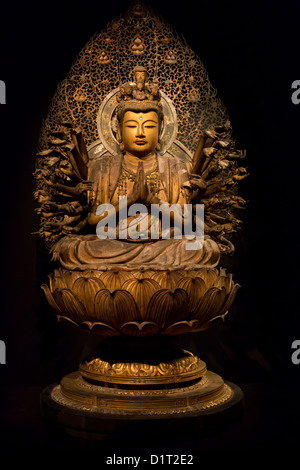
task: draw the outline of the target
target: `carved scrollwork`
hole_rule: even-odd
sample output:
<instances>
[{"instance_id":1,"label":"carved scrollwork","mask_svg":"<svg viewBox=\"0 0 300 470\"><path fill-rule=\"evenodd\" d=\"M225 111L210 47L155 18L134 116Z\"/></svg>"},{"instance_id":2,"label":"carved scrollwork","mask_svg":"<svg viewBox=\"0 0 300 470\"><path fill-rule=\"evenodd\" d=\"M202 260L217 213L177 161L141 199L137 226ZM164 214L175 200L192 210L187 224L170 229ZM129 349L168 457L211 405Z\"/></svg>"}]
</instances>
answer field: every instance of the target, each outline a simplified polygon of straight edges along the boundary
<instances>
[{"instance_id":1,"label":"carved scrollwork","mask_svg":"<svg viewBox=\"0 0 300 470\"><path fill-rule=\"evenodd\" d=\"M127 363L116 363L112 364L97 358L81 364L80 371L83 376L88 378L103 382L124 383L154 384L163 383L175 383L198 379L206 374L206 369L205 363L191 353L185 352L186 356L167 362L162 362L158 364L142 363L135 362Z\"/></svg>"}]
</instances>

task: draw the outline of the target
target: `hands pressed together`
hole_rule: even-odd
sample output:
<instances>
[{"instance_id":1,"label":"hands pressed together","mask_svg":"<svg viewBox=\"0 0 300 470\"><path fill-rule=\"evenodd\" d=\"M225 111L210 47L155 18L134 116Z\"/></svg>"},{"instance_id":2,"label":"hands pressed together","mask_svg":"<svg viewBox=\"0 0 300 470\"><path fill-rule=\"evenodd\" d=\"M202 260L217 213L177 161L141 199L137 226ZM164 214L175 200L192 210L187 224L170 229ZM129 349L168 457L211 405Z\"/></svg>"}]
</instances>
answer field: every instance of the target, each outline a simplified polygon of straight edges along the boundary
<instances>
[{"instance_id":1,"label":"hands pressed together","mask_svg":"<svg viewBox=\"0 0 300 470\"><path fill-rule=\"evenodd\" d=\"M136 180L134 184L132 193L128 197L128 203L131 204L138 202L146 204L150 204L152 202L157 202L153 200L156 198L149 190L147 183L146 176L144 171L143 162L139 162L136 176Z\"/></svg>"}]
</instances>

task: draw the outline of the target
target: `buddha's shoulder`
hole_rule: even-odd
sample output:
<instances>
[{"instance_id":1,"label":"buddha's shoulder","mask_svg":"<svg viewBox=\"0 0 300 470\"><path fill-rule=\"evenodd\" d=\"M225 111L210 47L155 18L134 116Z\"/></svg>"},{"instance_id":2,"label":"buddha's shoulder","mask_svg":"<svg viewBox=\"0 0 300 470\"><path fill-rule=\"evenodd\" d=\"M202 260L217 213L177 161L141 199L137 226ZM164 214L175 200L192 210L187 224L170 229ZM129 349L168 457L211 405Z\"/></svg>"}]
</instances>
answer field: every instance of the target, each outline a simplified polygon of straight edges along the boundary
<instances>
[{"instance_id":1,"label":"buddha's shoulder","mask_svg":"<svg viewBox=\"0 0 300 470\"><path fill-rule=\"evenodd\" d=\"M109 166L113 165L120 164L122 160L122 154L116 153L111 153L107 151L106 151L101 154L101 155L97 156L97 158L91 159L89 161L89 165L90 167L99 166L103 166L109 165Z\"/></svg>"},{"instance_id":2,"label":"buddha's shoulder","mask_svg":"<svg viewBox=\"0 0 300 470\"><path fill-rule=\"evenodd\" d=\"M173 155L167 152L162 155L158 155L158 160L160 164L162 167L167 165L169 168L180 169L186 169L188 172L190 165L190 163L178 157Z\"/></svg>"}]
</instances>

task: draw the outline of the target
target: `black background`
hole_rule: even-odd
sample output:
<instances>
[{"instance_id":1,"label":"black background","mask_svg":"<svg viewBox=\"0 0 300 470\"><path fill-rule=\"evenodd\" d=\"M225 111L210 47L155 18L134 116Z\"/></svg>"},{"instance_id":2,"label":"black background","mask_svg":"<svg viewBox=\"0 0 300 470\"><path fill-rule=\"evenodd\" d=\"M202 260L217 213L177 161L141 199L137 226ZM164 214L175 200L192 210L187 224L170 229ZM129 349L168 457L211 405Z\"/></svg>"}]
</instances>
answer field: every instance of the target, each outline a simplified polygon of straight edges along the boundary
<instances>
[{"instance_id":1,"label":"black background","mask_svg":"<svg viewBox=\"0 0 300 470\"><path fill-rule=\"evenodd\" d=\"M291 103L292 82L300 78L300 66L298 58L300 4L298 0L286 1L195 2L190 0L180 2L152 0L148 2L178 33L182 33L190 46L200 57L229 114L238 148L247 150L246 164L251 176L241 184L242 195L250 202L242 215L244 227L236 238L236 253L232 258L224 259L222 264L229 267L236 281L242 285L235 303L222 328L192 337L191 345L207 363L209 368L241 386L245 395L245 415L239 423L190 443L190 449L295 449L300 436L298 429L300 417L300 367L291 362L292 342L300 338L299 287L299 181L299 135L300 107ZM74 448L72 441L50 437L39 412L39 395L42 388L61 379L62 375L77 369L78 363L87 351L90 341L83 333L68 330L54 321L40 291L39 254L36 238L30 234L38 229L33 200L35 151L42 122L58 83L64 79L75 57L93 34L102 30L110 20L125 12L130 2L55 1L48 2L18 2L2 5L0 40L0 79L5 81L7 89L7 104L0 106L1 204L1 294L0 339L6 342L8 364L0 366L1 396L1 447L55 449ZM124 439L119 445L126 450L129 446ZM171 437L167 449L175 451ZM153 443L163 449L166 442ZM135 448L130 455L139 454Z\"/></svg>"}]
</instances>

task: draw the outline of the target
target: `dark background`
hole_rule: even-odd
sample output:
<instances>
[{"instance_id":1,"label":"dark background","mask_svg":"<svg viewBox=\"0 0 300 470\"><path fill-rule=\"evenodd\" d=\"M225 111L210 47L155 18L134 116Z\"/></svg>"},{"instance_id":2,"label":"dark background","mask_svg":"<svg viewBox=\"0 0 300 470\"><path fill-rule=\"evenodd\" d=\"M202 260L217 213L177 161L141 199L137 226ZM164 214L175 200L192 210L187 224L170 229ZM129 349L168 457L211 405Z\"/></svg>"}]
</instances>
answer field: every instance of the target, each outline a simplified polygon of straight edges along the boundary
<instances>
[{"instance_id":1,"label":"dark background","mask_svg":"<svg viewBox=\"0 0 300 470\"><path fill-rule=\"evenodd\" d=\"M209 368L239 385L245 394L245 413L241 421L187 444L192 449L276 449L295 449L300 436L298 429L300 417L300 367L291 362L292 342L300 338L299 287L299 188L299 136L300 106L291 104L292 82L300 78L300 66L298 58L300 4L297 0L284 2L271 0L230 2L154 1L147 2L184 37L203 62L212 83L226 107L231 120L238 149L247 149L246 165L251 175L241 186L241 193L249 202L247 208L241 215L245 224L236 238L236 255L221 262L234 274L235 281L242 285L235 303L222 328L193 336L191 346L207 363ZM55 434L50 437L39 412L39 395L42 389L78 367L78 363L95 341L84 334L56 324L39 288L41 261L36 237L30 234L39 228L33 199L35 151L42 122L58 83L64 79L75 57L93 34L103 29L109 21L125 12L130 2L54 1L48 2L15 2L2 6L2 27L0 33L0 79L5 81L7 89L7 104L0 106L1 204L1 294L0 339L6 342L8 364L0 366L2 448L73 448L74 442L56 439ZM129 448L124 440L116 445L125 449ZM167 442L153 442L163 450ZM168 449L174 450L171 437Z\"/></svg>"}]
</instances>

